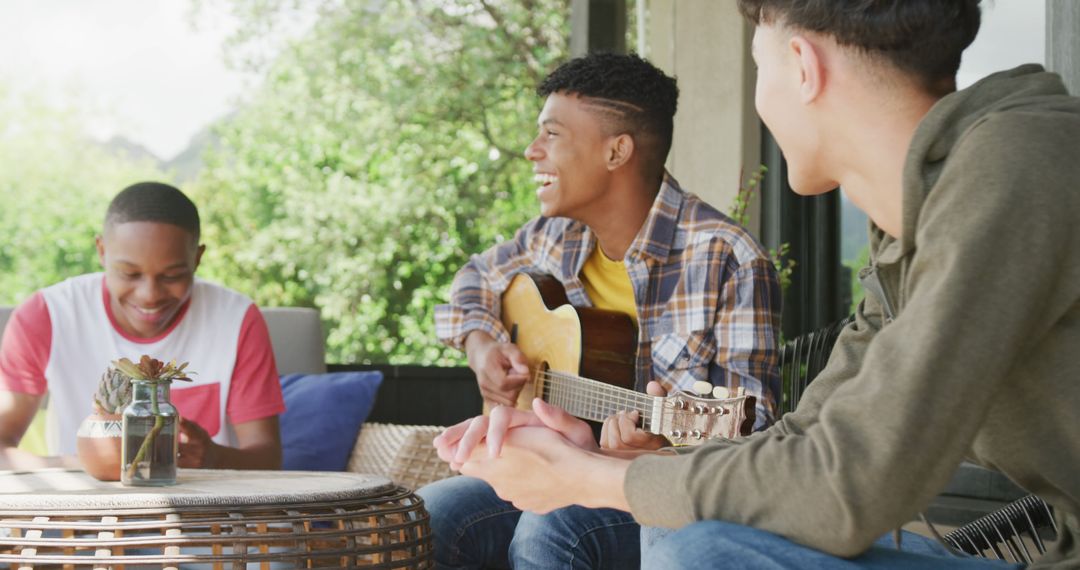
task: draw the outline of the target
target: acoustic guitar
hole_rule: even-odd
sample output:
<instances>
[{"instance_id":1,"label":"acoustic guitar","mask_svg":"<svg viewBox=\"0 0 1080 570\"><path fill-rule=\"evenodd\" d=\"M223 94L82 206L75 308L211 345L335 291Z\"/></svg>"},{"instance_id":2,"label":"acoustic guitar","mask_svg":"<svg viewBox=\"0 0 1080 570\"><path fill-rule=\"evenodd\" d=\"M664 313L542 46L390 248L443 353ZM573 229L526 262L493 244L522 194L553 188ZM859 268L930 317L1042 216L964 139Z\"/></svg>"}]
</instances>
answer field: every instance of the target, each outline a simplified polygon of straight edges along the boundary
<instances>
[{"instance_id":1,"label":"acoustic guitar","mask_svg":"<svg viewBox=\"0 0 1080 570\"><path fill-rule=\"evenodd\" d=\"M714 437L730 438L749 434L753 426L755 397L738 393L734 397L706 398L682 392L657 397L633 390L637 341L634 324L627 315L599 309L574 307L569 302L561 284L554 277L522 273L515 276L501 298L501 319L513 341L526 357L531 376L517 399L517 408L528 409L535 396L580 418L600 422L620 411L638 410L644 431L662 435L676 445L697 444Z\"/></svg>"}]
</instances>

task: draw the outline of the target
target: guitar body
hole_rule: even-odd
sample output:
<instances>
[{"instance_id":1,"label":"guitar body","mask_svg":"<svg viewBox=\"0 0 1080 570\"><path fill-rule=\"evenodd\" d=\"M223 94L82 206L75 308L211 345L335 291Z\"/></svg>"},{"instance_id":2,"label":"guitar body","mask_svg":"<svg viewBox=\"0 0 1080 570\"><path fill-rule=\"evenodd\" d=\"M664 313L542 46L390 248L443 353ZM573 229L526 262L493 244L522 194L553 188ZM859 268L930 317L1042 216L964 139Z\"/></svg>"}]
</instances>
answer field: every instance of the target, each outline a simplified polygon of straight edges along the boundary
<instances>
[{"instance_id":1,"label":"guitar body","mask_svg":"<svg viewBox=\"0 0 1080 570\"><path fill-rule=\"evenodd\" d=\"M599 434L599 423L617 412L633 410L640 412L640 427L647 432L662 435L675 445L695 445L715 437L731 438L749 434L753 425L755 397L738 391L733 395L713 399L675 391L665 396L654 396L634 391L635 375L636 332L632 320L625 314L591 308L576 308L569 303L561 284L551 276L515 275L502 297L501 319L511 338L525 356L531 374L516 402L518 408L528 410L536 396L576 417L593 422L594 431Z\"/></svg>"},{"instance_id":2,"label":"guitar body","mask_svg":"<svg viewBox=\"0 0 1080 570\"><path fill-rule=\"evenodd\" d=\"M633 391L635 379L636 330L629 316L616 312L590 308L579 308L571 305L560 282L551 276L521 273L515 276L502 296L501 320L513 341L526 357L530 370L550 370L577 376L583 376ZM517 400L517 408L530 409L533 397L538 393L534 374L524 387Z\"/></svg>"}]
</instances>

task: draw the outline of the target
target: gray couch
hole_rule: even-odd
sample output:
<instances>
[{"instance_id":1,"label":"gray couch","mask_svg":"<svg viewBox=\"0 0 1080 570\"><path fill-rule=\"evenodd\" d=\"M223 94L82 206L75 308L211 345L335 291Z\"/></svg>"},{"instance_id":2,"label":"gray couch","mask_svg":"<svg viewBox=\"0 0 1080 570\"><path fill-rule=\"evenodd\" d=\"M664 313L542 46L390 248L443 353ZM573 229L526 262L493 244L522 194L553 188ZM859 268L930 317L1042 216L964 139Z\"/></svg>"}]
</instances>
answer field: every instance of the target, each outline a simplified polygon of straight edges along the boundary
<instances>
[{"instance_id":1,"label":"gray couch","mask_svg":"<svg viewBox=\"0 0 1080 570\"><path fill-rule=\"evenodd\" d=\"M311 308L268 308L262 309L270 334L276 361L281 374L300 373L319 373L326 372L325 355L323 333L318 311ZM4 330L14 308L9 306L0 306L0 337Z\"/></svg>"},{"instance_id":2,"label":"gray couch","mask_svg":"<svg viewBox=\"0 0 1080 570\"><path fill-rule=\"evenodd\" d=\"M13 307L5 306L0 306L0 338L4 330L13 310Z\"/></svg>"}]
</instances>

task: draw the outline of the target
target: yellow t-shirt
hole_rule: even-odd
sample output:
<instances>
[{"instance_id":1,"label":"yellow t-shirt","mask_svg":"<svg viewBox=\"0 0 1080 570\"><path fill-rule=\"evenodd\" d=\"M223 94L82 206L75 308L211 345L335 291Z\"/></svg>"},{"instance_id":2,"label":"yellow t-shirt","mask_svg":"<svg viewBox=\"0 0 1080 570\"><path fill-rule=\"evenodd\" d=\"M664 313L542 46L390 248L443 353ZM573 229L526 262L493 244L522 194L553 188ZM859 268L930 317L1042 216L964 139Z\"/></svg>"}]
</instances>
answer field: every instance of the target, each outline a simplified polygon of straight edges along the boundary
<instances>
[{"instance_id":1,"label":"yellow t-shirt","mask_svg":"<svg viewBox=\"0 0 1080 570\"><path fill-rule=\"evenodd\" d=\"M597 308L615 311L629 315L636 327L638 323L638 318L633 288L626 266L622 260L611 260L602 252L598 243L582 268L580 276L589 297Z\"/></svg>"}]
</instances>

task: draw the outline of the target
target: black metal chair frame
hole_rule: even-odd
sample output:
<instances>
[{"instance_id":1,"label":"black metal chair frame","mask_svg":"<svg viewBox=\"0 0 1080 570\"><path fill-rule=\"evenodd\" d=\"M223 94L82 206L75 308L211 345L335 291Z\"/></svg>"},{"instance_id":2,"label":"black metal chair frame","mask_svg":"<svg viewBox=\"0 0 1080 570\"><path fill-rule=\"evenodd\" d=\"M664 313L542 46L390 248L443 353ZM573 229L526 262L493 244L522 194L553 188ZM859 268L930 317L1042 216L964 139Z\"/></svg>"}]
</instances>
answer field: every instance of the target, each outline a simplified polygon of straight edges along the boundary
<instances>
[{"instance_id":1,"label":"black metal chair frame","mask_svg":"<svg viewBox=\"0 0 1080 570\"><path fill-rule=\"evenodd\" d=\"M1050 506L1037 496L1028 495L957 529L945 535L944 540L955 548L975 556L1029 564L1046 552L1045 540L1052 540L1057 537L1058 529Z\"/></svg>"},{"instance_id":2,"label":"black metal chair frame","mask_svg":"<svg viewBox=\"0 0 1080 570\"><path fill-rule=\"evenodd\" d=\"M781 412L786 413L794 410L807 386L821 371L827 363L833 347L842 329L853 320L853 315L820 329L807 333L785 343L780 352L780 370L783 389Z\"/></svg>"}]
</instances>

